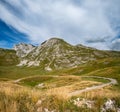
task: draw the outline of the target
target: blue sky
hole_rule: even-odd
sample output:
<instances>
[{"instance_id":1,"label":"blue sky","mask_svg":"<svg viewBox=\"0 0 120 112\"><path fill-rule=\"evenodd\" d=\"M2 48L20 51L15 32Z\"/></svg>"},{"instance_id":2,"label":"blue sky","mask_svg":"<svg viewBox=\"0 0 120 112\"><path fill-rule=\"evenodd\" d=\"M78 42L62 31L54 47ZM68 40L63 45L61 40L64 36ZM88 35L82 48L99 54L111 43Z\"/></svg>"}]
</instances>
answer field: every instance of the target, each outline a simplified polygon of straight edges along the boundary
<instances>
[{"instance_id":1,"label":"blue sky","mask_svg":"<svg viewBox=\"0 0 120 112\"><path fill-rule=\"evenodd\" d=\"M0 47L5 48L12 48L14 44L20 43L21 42L30 43L36 45L41 43L47 39L51 38L52 37L59 37L72 44L82 44L88 46L94 47L99 49L110 50L120 50L120 0L43 0L0 0Z\"/></svg>"},{"instance_id":2,"label":"blue sky","mask_svg":"<svg viewBox=\"0 0 120 112\"><path fill-rule=\"evenodd\" d=\"M0 47L7 48L12 48L14 44L16 44L20 42L26 42L27 44L28 41L27 36L24 34L18 31L11 26L10 26L5 23L3 23L5 22L0 20Z\"/></svg>"}]
</instances>

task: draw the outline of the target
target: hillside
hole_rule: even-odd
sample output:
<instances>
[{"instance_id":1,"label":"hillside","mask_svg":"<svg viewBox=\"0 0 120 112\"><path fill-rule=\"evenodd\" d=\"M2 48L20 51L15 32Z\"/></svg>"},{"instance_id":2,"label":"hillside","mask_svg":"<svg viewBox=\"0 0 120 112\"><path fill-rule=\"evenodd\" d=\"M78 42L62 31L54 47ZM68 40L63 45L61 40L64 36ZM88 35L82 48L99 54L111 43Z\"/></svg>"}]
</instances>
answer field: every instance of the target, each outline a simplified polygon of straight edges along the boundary
<instances>
[{"instance_id":1,"label":"hillside","mask_svg":"<svg viewBox=\"0 0 120 112\"><path fill-rule=\"evenodd\" d=\"M42 43L41 45L37 46L36 47L28 44L19 44L14 46L14 50L15 50L17 55L20 59L20 63L16 66L29 66L27 67L34 66L38 66L43 69L49 71L56 69L59 69L72 67L76 67L84 63L86 63L89 61L105 58L110 57L118 57L120 56L120 52L104 51L99 50L92 48L81 45L76 45L74 46L68 43L61 39L57 38L52 38Z\"/></svg>"},{"instance_id":2,"label":"hillside","mask_svg":"<svg viewBox=\"0 0 120 112\"><path fill-rule=\"evenodd\" d=\"M17 55L16 56L16 51L13 50L3 49L0 48L0 66L4 66L15 65L19 63L19 59Z\"/></svg>"}]
</instances>

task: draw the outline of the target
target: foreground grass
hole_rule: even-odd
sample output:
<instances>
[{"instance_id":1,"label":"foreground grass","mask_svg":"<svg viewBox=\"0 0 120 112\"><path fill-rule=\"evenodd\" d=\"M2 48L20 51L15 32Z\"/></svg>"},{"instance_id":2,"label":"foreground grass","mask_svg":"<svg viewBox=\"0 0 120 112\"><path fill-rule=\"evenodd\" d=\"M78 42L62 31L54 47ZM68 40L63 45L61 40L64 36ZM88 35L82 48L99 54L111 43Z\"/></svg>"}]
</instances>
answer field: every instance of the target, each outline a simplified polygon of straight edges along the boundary
<instances>
[{"instance_id":1,"label":"foreground grass","mask_svg":"<svg viewBox=\"0 0 120 112\"><path fill-rule=\"evenodd\" d=\"M9 83L3 82L1 83L0 84L0 112L48 112L44 110L48 109L50 112L54 111L52 112L96 112L100 111L101 107L101 104L102 106L105 100L106 102L107 98L114 99L117 103L117 105L120 105L120 96L119 91L114 94L108 89L111 87L103 89L85 93L75 97L69 97L65 88L58 89L58 88L48 90L47 92L39 91L35 89L32 89ZM85 108L76 106L72 101L75 101L73 100L79 97L80 98L84 98L95 101L95 103L94 108Z\"/></svg>"},{"instance_id":2,"label":"foreground grass","mask_svg":"<svg viewBox=\"0 0 120 112\"><path fill-rule=\"evenodd\" d=\"M68 96L67 98L65 95L63 90L62 95L61 93L56 91L47 93L44 92L44 93L37 90L24 87L19 86L14 84L6 83L1 83L0 86L0 112L37 112L37 111L38 108L36 104L39 100L43 100L42 106L43 110L45 108L54 109L58 109L62 107L58 107L64 104L62 103L66 101L67 101ZM51 108L49 107L52 106ZM63 95L64 93L64 97ZM42 110L41 112L43 112Z\"/></svg>"}]
</instances>

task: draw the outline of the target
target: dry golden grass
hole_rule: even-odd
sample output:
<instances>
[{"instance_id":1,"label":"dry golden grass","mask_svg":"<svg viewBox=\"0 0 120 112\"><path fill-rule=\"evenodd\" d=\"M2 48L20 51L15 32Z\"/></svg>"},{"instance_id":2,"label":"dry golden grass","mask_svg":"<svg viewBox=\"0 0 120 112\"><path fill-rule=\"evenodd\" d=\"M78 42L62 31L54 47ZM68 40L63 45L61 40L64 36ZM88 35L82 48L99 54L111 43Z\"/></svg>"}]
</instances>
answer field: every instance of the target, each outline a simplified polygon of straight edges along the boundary
<instances>
[{"instance_id":1,"label":"dry golden grass","mask_svg":"<svg viewBox=\"0 0 120 112\"><path fill-rule=\"evenodd\" d=\"M78 90L80 90L85 89L85 88L94 86L102 84L101 82L91 81L83 81L75 83L74 84L67 87L71 93L72 92Z\"/></svg>"},{"instance_id":2,"label":"dry golden grass","mask_svg":"<svg viewBox=\"0 0 120 112\"><path fill-rule=\"evenodd\" d=\"M5 95L9 96L13 97L11 96L18 97L16 96L20 95L24 94L22 95L26 94L31 97L33 101L37 101L38 97L41 97L43 94L44 93L38 90L34 89L33 89L26 87L17 85L17 84L8 83L4 82L6 83L0 83L0 92L4 92Z\"/></svg>"},{"instance_id":3,"label":"dry golden grass","mask_svg":"<svg viewBox=\"0 0 120 112\"><path fill-rule=\"evenodd\" d=\"M63 89L59 90L61 89L50 89L50 90L45 92L41 92L40 90L33 89L25 87L21 87L21 86L15 84L7 83L2 82L1 84L0 82L0 112L37 112L37 109L36 104L39 100L43 100L42 107L45 108L52 108L53 107L59 109L59 106L63 104L65 101L69 99L67 94L66 89L61 88ZM52 107L51 106L52 104Z\"/></svg>"},{"instance_id":4,"label":"dry golden grass","mask_svg":"<svg viewBox=\"0 0 120 112\"><path fill-rule=\"evenodd\" d=\"M93 90L88 92L82 93L78 96L81 97L83 97L92 99L97 98L109 98L120 97L120 91L118 90L112 90L112 86L107 86L109 87L100 88L102 89Z\"/></svg>"},{"instance_id":5,"label":"dry golden grass","mask_svg":"<svg viewBox=\"0 0 120 112\"><path fill-rule=\"evenodd\" d=\"M3 106L1 105L3 105L1 101L0 103L0 107L1 111L0 112L5 112L3 111L8 112L17 112L17 103L14 101L13 100L10 104L6 104L8 103L4 104L8 106L3 108L5 109L2 109Z\"/></svg>"},{"instance_id":6,"label":"dry golden grass","mask_svg":"<svg viewBox=\"0 0 120 112\"><path fill-rule=\"evenodd\" d=\"M29 88L24 87L14 84L6 82L2 82L1 84L0 82L0 112L35 112L36 110L35 105L36 103L42 96L43 95L42 92L39 91L34 89L35 90L33 90Z\"/></svg>"},{"instance_id":7,"label":"dry golden grass","mask_svg":"<svg viewBox=\"0 0 120 112\"><path fill-rule=\"evenodd\" d=\"M70 106L71 106L75 107L71 104L69 102L71 98L69 95L70 92L73 91L85 88L89 86L91 86L101 84L101 82L91 81L87 81L85 80L83 81L82 82L80 78L79 81L70 85L53 88L42 91L38 89L30 88L12 83L8 81L9 82L0 82L0 112L37 112L37 110L36 103L40 100L42 100L42 105L41 103L42 108L47 108L52 110L56 109L57 110L63 109L62 110L61 112L65 112L66 106L67 105L69 106L66 108L70 108ZM98 100L98 104L101 105L103 103L103 99L106 98L113 98L115 97L120 98L120 91L116 90L114 90L112 86L108 86L110 87L105 87L105 88L92 91L83 93L75 97L83 97L89 99L96 99ZM71 112L74 111L72 107L71 108ZM77 108L76 106L74 109ZM69 79L68 77L67 79Z\"/></svg>"},{"instance_id":8,"label":"dry golden grass","mask_svg":"<svg viewBox=\"0 0 120 112\"><path fill-rule=\"evenodd\" d=\"M57 88L50 89L45 93L49 96L54 95L58 97L58 99L65 99L65 100L69 98L69 90L65 87L61 87Z\"/></svg>"}]
</instances>

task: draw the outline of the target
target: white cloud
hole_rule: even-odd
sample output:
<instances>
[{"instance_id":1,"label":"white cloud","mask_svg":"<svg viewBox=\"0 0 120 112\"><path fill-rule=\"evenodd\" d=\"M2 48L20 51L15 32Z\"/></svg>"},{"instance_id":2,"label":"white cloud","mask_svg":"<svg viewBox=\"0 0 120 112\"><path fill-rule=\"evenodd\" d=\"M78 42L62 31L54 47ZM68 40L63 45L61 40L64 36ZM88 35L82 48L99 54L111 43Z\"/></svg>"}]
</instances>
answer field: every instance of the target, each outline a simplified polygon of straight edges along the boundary
<instances>
[{"instance_id":1,"label":"white cloud","mask_svg":"<svg viewBox=\"0 0 120 112\"><path fill-rule=\"evenodd\" d=\"M111 25L117 26L115 25L119 23L113 22L113 13L116 20L116 21L120 21L119 10L119 3L118 5L119 0L105 0L107 1L101 0L81 0L80 4L76 2L73 3L73 0L60 0L62 1L54 0L43 0L45 1L39 0L8 0L10 1L4 0L7 1L12 7L17 8L18 11L20 13L16 14L17 13L14 9L15 13L9 8L7 8L5 4L1 2L0 3L0 19L1 19L21 32L22 32L28 35L28 39L32 41L34 43L39 43L48 38L55 36L64 38L67 41L73 43L71 44L81 43L96 47L97 48L101 48L101 44L103 46L102 49L109 49L107 44L112 44L113 43L108 43L108 40L110 42L117 34L117 33L113 28ZM98 40L107 41L107 43L106 42L88 43L86 42L90 40ZM109 11L112 9L111 13Z\"/></svg>"},{"instance_id":2,"label":"white cloud","mask_svg":"<svg viewBox=\"0 0 120 112\"><path fill-rule=\"evenodd\" d=\"M113 50L115 50L120 51L120 39L116 39L112 41L112 45L109 47Z\"/></svg>"}]
</instances>

